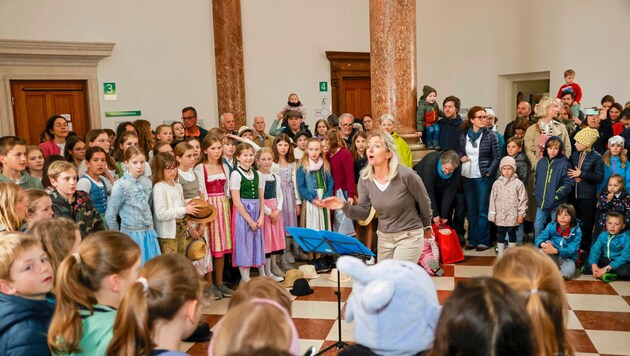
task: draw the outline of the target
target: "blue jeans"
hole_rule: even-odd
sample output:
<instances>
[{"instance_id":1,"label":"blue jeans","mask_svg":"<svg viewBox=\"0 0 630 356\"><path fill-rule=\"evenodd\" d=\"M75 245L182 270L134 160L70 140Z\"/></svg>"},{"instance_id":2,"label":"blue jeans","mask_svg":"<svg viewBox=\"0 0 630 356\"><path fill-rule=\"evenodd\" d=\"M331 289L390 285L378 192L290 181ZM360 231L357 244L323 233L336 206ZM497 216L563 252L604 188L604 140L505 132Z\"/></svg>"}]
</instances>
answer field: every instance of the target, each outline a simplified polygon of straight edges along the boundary
<instances>
[{"instance_id":1,"label":"blue jeans","mask_svg":"<svg viewBox=\"0 0 630 356\"><path fill-rule=\"evenodd\" d=\"M490 246L490 229L488 219L488 215L490 192L493 181L493 177L483 177L479 178L462 178L464 195L466 201L468 225L468 241L470 245L475 246L481 245Z\"/></svg>"},{"instance_id":2,"label":"blue jeans","mask_svg":"<svg viewBox=\"0 0 630 356\"><path fill-rule=\"evenodd\" d=\"M546 221L549 216L551 216L552 222L556 220L556 209L545 209L537 208L534 224L534 228L535 238L537 238L540 234L546 227Z\"/></svg>"},{"instance_id":3,"label":"blue jeans","mask_svg":"<svg viewBox=\"0 0 630 356\"><path fill-rule=\"evenodd\" d=\"M439 124L435 123L430 126L426 126L425 129L426 133L426 137L425 144L432 146L436 146L438 144L440 128L439 130Z\"/></svg>"}]
</instances>

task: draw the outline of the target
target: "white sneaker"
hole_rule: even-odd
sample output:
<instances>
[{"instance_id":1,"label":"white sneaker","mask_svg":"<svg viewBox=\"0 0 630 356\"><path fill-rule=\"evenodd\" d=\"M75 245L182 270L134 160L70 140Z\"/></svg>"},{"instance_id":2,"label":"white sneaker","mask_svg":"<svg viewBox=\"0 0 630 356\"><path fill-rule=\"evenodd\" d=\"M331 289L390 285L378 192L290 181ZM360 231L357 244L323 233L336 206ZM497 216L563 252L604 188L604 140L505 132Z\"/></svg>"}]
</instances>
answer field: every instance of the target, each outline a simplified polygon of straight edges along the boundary
<instances>
[{"instance_id":1,"label":"white sneaker","mask_svg":"<svg viewBox=\"0 0 630 356\"><path fill-rule=\"evenodd\" d=\"M293 254L290 250L286 250L288 251L285 251L285 258L288 263L291 264L295 263L295 259Z\"/></svg>"},{"instance_id":2,"label":"white sneaker","mask_svg":"<svg viewBox=\"0 0 630 356\"><path fill-rule=\"evenodd\" d=\"M365 261L365 264L368 265L373 265L375 264L375 260L374 256L371 256L370 259Z\"/></svg>"},{"instance_id":3,"label":"white sneaker","mask_svg":"<svg viewBox=\"0 0 630 356\"><path fill-rule=\"evenodd\" d=\"M272 273L268 278L269 278L277 282L281 282L284 281L284 278L279 276L277 276Z\"/></svg>"},{"instance_id":4,"label":"white sneaker","mask_svg":"<svg viewBox=\"0 0 630 356\"><path fill-rule=\"evenodd\" d=\"M272 274L277 276L284 277L285 277L285 274L283 270L277 265L272 265L271 270Z\"/></svg>"}]
</instances>

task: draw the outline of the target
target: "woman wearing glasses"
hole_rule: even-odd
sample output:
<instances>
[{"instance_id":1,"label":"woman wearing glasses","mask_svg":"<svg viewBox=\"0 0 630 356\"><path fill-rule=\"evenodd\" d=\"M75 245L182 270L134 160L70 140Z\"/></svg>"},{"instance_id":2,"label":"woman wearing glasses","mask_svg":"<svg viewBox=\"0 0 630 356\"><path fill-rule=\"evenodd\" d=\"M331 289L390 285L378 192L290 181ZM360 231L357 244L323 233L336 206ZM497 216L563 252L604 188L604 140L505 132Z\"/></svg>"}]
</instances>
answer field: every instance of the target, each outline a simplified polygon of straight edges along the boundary
<instances>
[{"instance_id":1,"label":"woman wearing glasses","mask_svg":"<svg viewBox=\"0 0 630 356\"><path fill-rule=\"evenodd\" d=\"M479 251L487 250L490 245L488 214L490 191L499 163L499 150L498 139L494 132L486 127L486 111L481 106L473 106L468 113L468 119L462 126L462 133L460 137L460 150L459 154L462 165L462 179L467 211L468 227L468 244L465 249L475 249Z\"/></svg>"}]
</instances>

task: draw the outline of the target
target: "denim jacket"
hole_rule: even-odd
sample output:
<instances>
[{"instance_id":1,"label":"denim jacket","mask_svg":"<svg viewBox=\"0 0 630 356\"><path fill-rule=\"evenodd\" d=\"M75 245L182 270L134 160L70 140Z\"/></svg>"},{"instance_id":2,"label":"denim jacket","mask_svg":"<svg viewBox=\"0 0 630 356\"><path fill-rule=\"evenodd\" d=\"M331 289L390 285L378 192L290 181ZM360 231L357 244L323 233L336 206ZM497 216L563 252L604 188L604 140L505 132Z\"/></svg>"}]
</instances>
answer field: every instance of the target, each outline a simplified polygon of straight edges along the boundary
<instances>
[{"instance_id":1,"label":"denim jacket","mask_svg":"<svg viewBox=\"0 0 630 356\"><path fill-rule=\"evenodd\" d=\"M129 172L125 172L122 178L116 181L113 186L110 198L108 200L108 204L105 216L106 222L109 228L113 230L130 231L145 231L153 228L153 219L151 211L151 201L152 185L150 180L146 177L142 176L137 179L132 177ZM119 214L122 222L120 228L116 219Z\"/></svg>"},{"instance_id":2,"label":"denim jacket","mask_svg":"<svg viewBox=\"0 0 630 356\"><path fill-rule=\"evenodd\" d=\"M301 199L308 201L312 203L317 197L316 191L316 187L315 174L310 172L306 172L302 165L299 165L297 172L297 181L298 191ZM331 173L326 171L322 168L321 168L325 182L326 192L325 190L323 198L330 197L333 195L334 181Z\"/></svg>"}]
</instances>

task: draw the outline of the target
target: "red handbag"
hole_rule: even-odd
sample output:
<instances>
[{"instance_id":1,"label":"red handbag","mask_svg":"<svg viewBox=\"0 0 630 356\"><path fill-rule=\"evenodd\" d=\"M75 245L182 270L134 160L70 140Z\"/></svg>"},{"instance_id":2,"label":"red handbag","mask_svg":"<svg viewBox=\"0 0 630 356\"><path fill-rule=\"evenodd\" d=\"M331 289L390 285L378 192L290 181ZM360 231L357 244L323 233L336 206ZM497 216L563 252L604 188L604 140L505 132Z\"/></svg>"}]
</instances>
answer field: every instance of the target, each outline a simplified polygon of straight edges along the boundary
<instances>
[{"instance_id":1,"label":"red handbag","mask_svg":"<svg viewBox=\"0 0 630 356\"><path fill-rule=\"evenodd\" d=\"M433 224L432 227L440 253L440 259L443 264L452 264L464 260L463 249L462 251L456 231L448 226ZM450 232L446 232L447 229Z\"/></svg>"}]
</instances>

